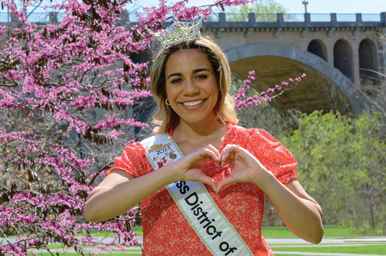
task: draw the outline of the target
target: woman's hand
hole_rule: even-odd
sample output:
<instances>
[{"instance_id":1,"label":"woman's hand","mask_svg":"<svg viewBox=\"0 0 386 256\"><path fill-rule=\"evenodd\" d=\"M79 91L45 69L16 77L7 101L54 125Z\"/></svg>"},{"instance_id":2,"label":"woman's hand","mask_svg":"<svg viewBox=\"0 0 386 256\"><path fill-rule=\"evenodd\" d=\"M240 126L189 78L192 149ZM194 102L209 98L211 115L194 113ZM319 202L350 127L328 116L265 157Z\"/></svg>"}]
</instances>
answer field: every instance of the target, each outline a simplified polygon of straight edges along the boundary
<instances>
[{"instance_id":1,"label":"woman's hand","mask_svg":"<svg viewBox=\"0 0 386 256\"><path fill-rule=\"evenodd\" d=\"M220 165L223 166L226 164L232 165L232 171L231 175L220 182L217 187L217 192L223 187L232 183L239 183L244 182L253 183L260 187L259 184L263 184L264 178L271 174L255 157L246 150L238 146L239 145L228 144L223 150L221 154Z\"/></svg>"},{"instance_id":2,"label":"woman's hand","mask_svg":"<svg viewBox=\"0 0 386 256\"><path fill-rule=\"evenodd\" d=\"M217 192L223 187L232 183L245 182L249 182L254 184L262 190L268 197L287 226L294 234L307 241L318 244L321 240L324 232L322 220L322 212L321 208L315 200L308 195L297 180L293 180L287 184L283 184L270 172L252 155L246 150L235 145L227 145L221 153L220 165L228 164L232 166L232 170L231 175L220 182L217 187Z\"/></svg>"},{"instance_id":3,"label":"woman's hand","mask_svg":"<svg viewBox=\"0 0 386 256\"><path fill-rule=\"evenodd\" d=\"M196 150L185 156L177 161L171 165L177 174L176 181L195 181L202 182L209 185L215 190L217 190L217 186L213 179L203 173L201 169L202 165L211 160L213 160L217 166L220 162L220 155L217 149L211 145L208 145L204 147Z\"/></svg>"}]
</instances>

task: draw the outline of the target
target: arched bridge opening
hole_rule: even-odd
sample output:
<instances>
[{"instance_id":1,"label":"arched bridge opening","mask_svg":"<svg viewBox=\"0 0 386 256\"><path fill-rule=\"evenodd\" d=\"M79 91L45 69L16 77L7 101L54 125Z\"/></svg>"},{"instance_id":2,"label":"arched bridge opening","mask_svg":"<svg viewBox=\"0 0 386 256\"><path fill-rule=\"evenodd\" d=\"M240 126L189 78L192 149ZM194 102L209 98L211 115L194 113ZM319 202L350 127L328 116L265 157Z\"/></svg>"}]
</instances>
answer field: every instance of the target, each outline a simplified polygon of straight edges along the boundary
<instances>
[{"instance_id":1,"label":"arched bridge opening","mask_svg":"<svg viewBox=\"0 0 386 256\"><path fill-rule=\"evenodd\" d=\"M269 88L302 74L306 72L307 76L302 82L297 85L287 89L282 95L273 99L272 103L281 111L285 112L289 109L297 109L309 113L316 109L322 109L326 110L331 109L338 110L342 113L354 112L358 114L364 110L369 112L369 107L361 95L356 91L352 81L336 69L332 67L322 58L314 53L306 52L296 48L284 45L276 44L254 44L230 49L225 52L230 63L232 74L239 78L246 79L249 70L256 70L255 80L250 84L260 91L265 91Z\"/></svg>"},{"instance_id":2,"label":"arched bridge opening","mask_svg":"<svg viewBox=\"0 0 386 256\"><path fill-rule=\"evenodd\" d=\"M374 42L369 39L365 39L360 42L359 49L358 48L359 54L359 59L360 77L362 81L367 80L371 81L374 85L378 82L376 73L372 71L378 71L376 47L374 43Z\"/></svg>"},{"instance_id":3,"label":"arched bridge opening","mask_svg":"<svg viewBox=\"0 0 386 256\"><path fill-rule=\"evenodd\" d=\"M346 40L340 39L335 43L333 52L334 54L334 67L341 71L344 75L352 81L353 81L354 77L353 76L353 55L352 50L350 45Z\"/></svg>"},{"instance_id":4,"label":"arched bridge opening","mask_svg":"<svg viewBox=\"0 0 386 256\"><path fill-rule=\"evenodd\" d=\"M317 56L318 56L324 60L327 61L327 52L326 48L324 44L321 40L317 40L313 39L309 44L307 48L307 51L316 55Z\"/></svg>"}]
</instances>

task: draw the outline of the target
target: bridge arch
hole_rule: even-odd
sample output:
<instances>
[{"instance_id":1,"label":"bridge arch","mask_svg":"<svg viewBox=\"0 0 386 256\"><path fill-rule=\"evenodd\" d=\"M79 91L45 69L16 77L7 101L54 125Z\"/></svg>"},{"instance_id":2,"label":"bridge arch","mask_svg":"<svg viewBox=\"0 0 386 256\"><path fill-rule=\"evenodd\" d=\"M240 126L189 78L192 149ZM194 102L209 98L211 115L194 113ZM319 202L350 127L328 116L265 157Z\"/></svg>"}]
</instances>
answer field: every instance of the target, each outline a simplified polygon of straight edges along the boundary
<instances>
[{"instance_id":1,"label":"bridge arch","mask_svg":"<svg viewBox=\"0 0 386 256\"><path fill-rule=\"evenodd\" d=\"M327 61L327 50L325 45L322 41L318 39L315 39L311 41L310 42L308 45L307 51L312 53L318 56L324 60Z\"/></svg>"},{"instance_id":2,"label":"bridge arch","mask_svg":"<svg viewBox=\"0 0 386 256\"><path fill-rule=\"evenodd\" d=\"M378 70L377 59L376 47L374 42L372 40L368 39L363 39L359 45L359 58L360 78L363 79L368 79L373 82L375 83L376 81L376 77L374 72L368 71L371 70Z\"/></svg>"},{"instance_id":3,"label":"bridge arch","mask_svg":"<svg viewBox=\"0 0 386 256\"><path fill-rule=\"evenodd\" d=\"M237 77L246 78L249 70L256 70L256 79L251 84L260 91L265 90L282 81L288 80L289 77L298 75L304 72L307 74L307 78L298 85L284 92L281 96L274 99L273 102L278 108L284 112L288 109L292 108L296 108L306 112L310 112L315 109L339 109L340 104L345 104L353 111L358 114L365 110L369 113L370 109L368 103L364 100L363 96L356 91L353 82L344 75L337 69L330 66L326 61L312 53L301 50L287 45L267 43L253 44L232 48L225 51L233 73Z\"/></svg>"},{"instance_id":4,"label":"bridge arch","mask_svg":"<svg viewBox=\"0 0 386 256\"><path fill-rule=\"evenodd\" d=\"M340 39L335 42L333 53L334 51L334 67L341 71L344 75L352 81L353 81L354 78L353 73L353 54L352 49L350 45L350 43L343 39Z\"/></svg>"}]
</instances>

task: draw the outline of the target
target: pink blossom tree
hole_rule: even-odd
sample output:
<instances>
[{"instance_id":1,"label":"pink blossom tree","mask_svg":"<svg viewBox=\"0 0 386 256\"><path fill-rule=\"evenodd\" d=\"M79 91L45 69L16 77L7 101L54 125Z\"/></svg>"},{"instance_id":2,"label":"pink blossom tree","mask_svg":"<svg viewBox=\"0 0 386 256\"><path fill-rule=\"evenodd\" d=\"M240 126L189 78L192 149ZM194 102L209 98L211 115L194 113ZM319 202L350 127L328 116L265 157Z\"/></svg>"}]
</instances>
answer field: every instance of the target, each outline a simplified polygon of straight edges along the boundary
<instances>
[{"instance_id":1,"label":"pink blossom tree","mask_svg":"<svg viewBox=\"0 0 386 256\"><path fill-rule=\"evenodd\" d=\"M52 8L65 14L60 24L47 24L41 27L34 23L28 22L26 18L27 3L21 9L17 9L15 2L2 0L2 8L6 8L19 17L19 23L13 26L0 25L0 37L8 37L7 43L0 48L0 178L0 234L6 243L1 244L0 255L27 255L27 249L43 249L52 253L47 245L57 243L73 248L82 255L88 252L79 245L95 246L108 250L114 245L121 249L140 243L131 229L138 211L134 209L103 223L86 223L82 215L82 209L88 194L97 184L99 180L111 166L114 156L119 155L124 145L132 142L137 138L134 129L141 128L148 132L149 123L137 121L132 109L152 95L147 89L149 83L149 67L147 63L134 63L131 55L148 51L154 38L144 28L159 30L167 19L172 17L182 20L192 20L199 16L206 17L211 14L211 8L245 4L251 0L217 0L214 4L203 7L187 7L187 0L169 4L161 0L158 7L144 8L147 15L138 17L138 22L129 27L119 26L120 15L125 11L124 5L130 0L88 0L81 2L74 0L67 0L62 4L54 4ZM245 82L245 87L234 96L238 109L270 100L267 93L244 100L244 93L253 77L252 72ZM95 230L114 232L109 241L102 244L95 241L95 235L77 236ZM18 235L16 241L9 240L9 235ZM281 85L268 91L281 90ZM302 79L297 77L293 84Z\"/></svg>"}]
</instances>

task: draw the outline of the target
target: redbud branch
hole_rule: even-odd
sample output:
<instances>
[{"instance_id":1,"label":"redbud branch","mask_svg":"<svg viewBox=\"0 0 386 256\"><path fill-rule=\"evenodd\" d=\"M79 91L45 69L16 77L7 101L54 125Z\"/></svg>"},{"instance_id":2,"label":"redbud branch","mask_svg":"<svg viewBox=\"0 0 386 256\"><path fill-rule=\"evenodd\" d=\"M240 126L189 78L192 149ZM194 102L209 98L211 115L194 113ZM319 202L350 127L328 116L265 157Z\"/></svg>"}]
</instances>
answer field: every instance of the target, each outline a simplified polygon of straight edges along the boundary
<instances>
[{"instance_id":1,"label":"redbud branch","mask_svg":"<svg viewBox=\"0 0 386 256\"><path fill-rule=\"evenodd\" d=\"M108 169L112 167L110 166L112 166L114 162L111 162L107 164L106 165L96 172L95 176L92 178L88 184L89 185L93 184L93 183L98 175L103 171Z\"/></svg>"},{"instance_id":2,"label":"redbud branch","mask_svg":"<svg viewBox=\"0 0 386 256\"><path fill-rule=\"evenodd\" d=\"M5 238L9 245L10 244L12 243L8 240L8 238L6 234L1 227L0 230L2 232L2 236L5 237Z\"/></svg>"},{"instance_id":3,"label":"redbud branch","mask_svg":"<svg viewBox=\"0 0 386 256\"><path fill-rule=\"evenodd\" d=\"M40 1L38 5L26 16L26 20L39 6L40 6L43 1Z\"/></svg>"}]
</instances>

